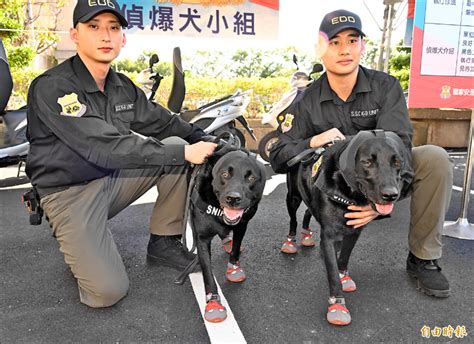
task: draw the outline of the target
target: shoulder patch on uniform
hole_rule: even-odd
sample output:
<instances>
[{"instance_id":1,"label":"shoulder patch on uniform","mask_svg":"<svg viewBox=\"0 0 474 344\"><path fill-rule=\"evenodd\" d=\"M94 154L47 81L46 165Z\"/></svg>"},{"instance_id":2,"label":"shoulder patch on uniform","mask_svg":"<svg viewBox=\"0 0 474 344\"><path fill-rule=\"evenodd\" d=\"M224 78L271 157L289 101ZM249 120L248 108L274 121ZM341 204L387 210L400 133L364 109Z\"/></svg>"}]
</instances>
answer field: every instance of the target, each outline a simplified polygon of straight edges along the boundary
<instances>
[{"instance_id":1,"label":"shoulder patch on uniform","mask_svg":"<svg viewBox=\"0 0 474 344\"><path fill-rule=\"evenodd\" d=\"M281 129L283 133L287 132L292 128L292 124L294 117L294 115L288 113L288 114L285 115L285 119L284 120L281 124Z\"/></svg>"},{"instance_id":2,"label":"shoulder patch on uniform","mask_svg":"<svg viewBox=\"0 0 474 344\"><path fill-rule=\"evenodd\" d=\"M86 111L86 105L82 104L78 101L78 97L76 93L70 93L58 98L57 103L61 106L62 110L60 114L64 116L77 117L81 117Z\"/></svg>"}]
</instances>

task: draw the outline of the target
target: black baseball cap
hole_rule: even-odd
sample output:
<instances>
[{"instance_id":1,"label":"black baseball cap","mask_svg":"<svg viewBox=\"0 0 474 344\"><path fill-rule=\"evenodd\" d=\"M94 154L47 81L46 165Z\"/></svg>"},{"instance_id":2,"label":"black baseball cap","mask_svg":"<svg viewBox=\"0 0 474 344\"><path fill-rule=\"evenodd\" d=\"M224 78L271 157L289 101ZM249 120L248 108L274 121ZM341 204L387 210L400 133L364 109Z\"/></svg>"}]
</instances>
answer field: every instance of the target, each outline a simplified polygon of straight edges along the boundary
<instances>
[{"instance_id":1,"label":"black baseball cap","mask_svg":"<svg viewBox=\"0 0 474 344\"><path fill-rule=\"evenodd\" d=\"M362 24L359 16L352 12L345 10L340 9L329 13L324 16L320 25L319 31L325 33L328 39L332 39L336 34L344 30L353 29L359 32L361 36L365 36L362 30Z\"/></svg>"},{"instance_id":2,"label":"black baseball cap","mask_svg":"<svg viewBox=\"0 0 474 344\"><path fill-rule=\"evenodd\" d=\"M99 14L105 12L110 12L114 14L118 19L122 27L128 27L128 22L119 10L119 6L115 0L78 0L76 5L74 9L73 18L73 25L75 28L78 22L84 23L90 20Z\"/></svg>"}]
</instances>

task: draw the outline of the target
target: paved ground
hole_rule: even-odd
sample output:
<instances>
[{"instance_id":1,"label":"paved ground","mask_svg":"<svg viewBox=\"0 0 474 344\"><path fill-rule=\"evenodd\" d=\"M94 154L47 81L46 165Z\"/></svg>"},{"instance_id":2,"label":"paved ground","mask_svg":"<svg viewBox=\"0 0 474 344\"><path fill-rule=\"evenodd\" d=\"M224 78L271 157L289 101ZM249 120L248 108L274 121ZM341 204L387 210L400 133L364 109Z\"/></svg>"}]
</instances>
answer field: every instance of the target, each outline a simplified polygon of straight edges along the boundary
<instances>
[{"instance_id":1,"label":"paved ground","mask_svg":"<svg viewBox=\"0 0 474 344\"><path fill-rule=\"evenodd\" d=\"M137 343L227 343L236 342L261 343L362 343L473 342L473 279L474 242L444 237L444 255L440 262L451 283L452 296L447 299L436 299L425 296L416 291L405 270L407 228L409 219L409 204L407 200L398 204L391 219L377 221L365 230L354 251L351 261L351 274L358 284L358 290L347 297L353 319L352 325L342 328L329 325L325 319L327 284L319 247L303 250L291 257L280 254L279 249L287 231L287 218L284 202L286 186L281 184L264 198L244 241L245 249L241 260L249 278L244 283L236 285L225 281L224 274L226 256L216 239L213 243L213 259L216 278L239 327L205 326L190 280L182 286L176 286L173 282L177 274L176 270L148 265L145 258L148 218L153 205L145 199L142 203L131 206L109 222L130 277L131 288L127 297L114 307L98 310L91 309L79 303L77 288L47 224L31 227L19 199L26 186L27 179L10 177L13 169L0 169L0 255L0 343L130 342ZM455 188L447 220L454 220L458 217L465 155L456 153ZM449 326L460 331L464 325L465 337L458 331L448 338L448 331L438 337L423 338L421 330L448 330ZM471 200L468 214L469 222L474 223L474 206ZM277 176L272 176L271 184L282 180ZM471 184L471 199L474 195ZM201 302L204 295L198 294Z\"/></svg>"}]
</instances>

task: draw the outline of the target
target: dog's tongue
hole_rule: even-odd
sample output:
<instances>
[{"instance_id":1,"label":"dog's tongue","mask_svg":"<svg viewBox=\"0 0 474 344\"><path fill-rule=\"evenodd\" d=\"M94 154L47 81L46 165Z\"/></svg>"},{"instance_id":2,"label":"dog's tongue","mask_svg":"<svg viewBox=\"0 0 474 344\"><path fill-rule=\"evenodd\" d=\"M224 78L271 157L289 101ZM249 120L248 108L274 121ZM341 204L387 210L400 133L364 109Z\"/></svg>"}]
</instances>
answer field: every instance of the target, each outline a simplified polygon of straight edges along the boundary
<instances>
[{"instance_id":1,"label":"dog's tongue","mask_svg":"<svg viewBox=\"0 0 474 344\"><path fill-rule=\"evenodd\" d=\"M235 209L224 207L224 209L223 210L226 217L231 220L234 220L242 216L244 209Z\"/></svg>"},{"instance_id":2,"label":"dog's tongue","mask_svg":"<svg viewBox=\"0 0 474 344\"><path fill-rule=\"evenodd\" d=\"M394 207L394 204L392 203L388 203L390 204L375 204L377 212L383 215L387 215L391 213Z\"/></svg>"}]
</instances>

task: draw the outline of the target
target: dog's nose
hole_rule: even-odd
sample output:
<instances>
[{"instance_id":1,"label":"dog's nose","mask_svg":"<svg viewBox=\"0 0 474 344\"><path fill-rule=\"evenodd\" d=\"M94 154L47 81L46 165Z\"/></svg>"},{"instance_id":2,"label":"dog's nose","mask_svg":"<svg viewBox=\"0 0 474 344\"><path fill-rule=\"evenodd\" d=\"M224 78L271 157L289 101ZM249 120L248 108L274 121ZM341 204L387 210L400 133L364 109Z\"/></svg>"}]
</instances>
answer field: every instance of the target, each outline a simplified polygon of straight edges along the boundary
<instances>
[{"instance_id":1,"label":"dog's nose","mask_svg":"<svg viewBox=\"0 0 474 344\"><path fill-rule=\"evenodd\" d=\"M395 201L398 197L399 195L398 190L394 187L390 187L392 188L384 188L382 191L382 199L385 201L391 202Z\"/></svg>"},{"instance_id":2,"label":"dog's nose","mask_svg":"<svg viewBox=\"0 0 474 344\"><path fill-rule=\"evenodd\" d=\"M235 205L239 203L240 203L242 197L241 197L240 193L236 192L231 192L227 194L225 198L227 203L230 205Z\"/></svg>"}]
</instances>

